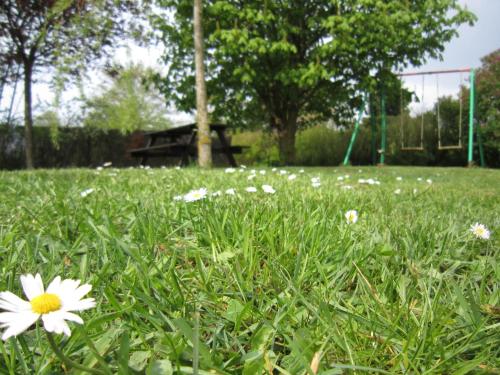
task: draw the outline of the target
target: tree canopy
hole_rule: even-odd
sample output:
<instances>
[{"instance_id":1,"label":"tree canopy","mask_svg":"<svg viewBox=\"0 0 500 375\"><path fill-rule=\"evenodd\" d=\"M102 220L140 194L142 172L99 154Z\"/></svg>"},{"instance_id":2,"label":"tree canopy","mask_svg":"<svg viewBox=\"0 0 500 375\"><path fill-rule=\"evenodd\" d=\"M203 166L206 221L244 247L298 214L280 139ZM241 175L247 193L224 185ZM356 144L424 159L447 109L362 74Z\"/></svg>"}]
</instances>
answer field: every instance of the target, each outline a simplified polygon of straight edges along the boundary
<instances>
[{"instance_id":1,"label":"tree canopy","mask_svg":"<svg viewBox=\"0 0 500 375\"><path fill-rule=\"evenodd\" d=\"M23 70L25 113L25 141L26 159L28 168L33 167L32 144L32 109L31 86L37 69L58 66L62 73L72 73L85 68L99 57L106 54L116 43L118 37L129 34L136 29L132 26L140 26L139 20L144 13L146 2L119 2L112 0L87 1L83 0L29 0L25 1L11 0L2 0L0 4L0 62L3 72L2 76L8 80L13 77L6 73L9 67L21 66ZM10 69L13 73L18 69Z\"/></svg>"},{"instance_id":2,"label":"tree canopy","mask_svg":"<svg viewBox=\"0 0 500 375\"><path fill-rule=\"evenodd\" d=\"M162 96L148 80L152 72L139 65L115 66L107 68L107 75L111 82L101 86L101 92L97 95L84 99L84 125L106 129L117 129L124 132L139 130L166 129L172 124L166 117L166 107Z\"/></svg>"},{"instance_id":3,"label":"tree canopy","mask_svg":"<svg viewBox=\"0 0 500 375\"><path fill-rule=\"evenodd\" d=\"M420 65L429 57L439 57L445 43L456 35L456 27L465 22L473 22L474 16L459 5L457 0L345 0L341 1L321 0L312 2L307 0L259 1L211 0L205 1L204 22L207 68L207 87L212 116L239 125L266 124L277 132L282 162L293 163L295 134L299 126L311 119L333 118L358 106L361 92L374 88L376 82L373 77L382 77L390 71L408 65ZM174 11L172 16L155 18L154 23L167 47L164 59L170 69L161 82L162 91L180 110L194 109L194 89L191 0L159 0L159 5Z\"/></svg>"}]
</instances>

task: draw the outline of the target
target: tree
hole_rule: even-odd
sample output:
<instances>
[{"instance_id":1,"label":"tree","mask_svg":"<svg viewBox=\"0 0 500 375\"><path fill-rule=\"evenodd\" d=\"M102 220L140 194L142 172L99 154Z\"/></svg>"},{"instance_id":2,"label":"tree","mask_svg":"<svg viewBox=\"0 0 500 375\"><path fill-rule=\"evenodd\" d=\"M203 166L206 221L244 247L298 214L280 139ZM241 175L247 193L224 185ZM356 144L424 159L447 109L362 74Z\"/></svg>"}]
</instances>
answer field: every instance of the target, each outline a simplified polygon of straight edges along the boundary
<instances>
[{"instance_id":1,"label":"tree","mask_svg":"<svg viewBox=\"0 0 500 375\"><path fill-rule=\"evenodd\" d=\"M361 93L376 84L370 75L413 64L422 64L426 58L440 56L444 43L456 36L456 26L474 20L473 14L459 6L457 0L349 0L343 1L321 0L316 1L302 0L262 1L211 0L205 2L205 17L204 22L207 57L207 88L214 117L229 119L234 124L246 123L241 117L248 109L261 111L269 127L274 128L278 135L281 161L292 164L295 156L295 135L304 118L333 118L343 108L357 108ZM181 110L193 109L192 61L191 42L187 36L192 34L188 0L159 0L160 5L174 11L174 16L155 20L154 24L160 31L167 48L164 58L169 67L169 72L161 84L162 90Z\"/></svg>"},{"instance_id":2,"label":"tree","mask_svg":"<svg viewBox=\"0 0 500 375\"><path fill-rule=\"evenodd\" d=\"M162 96L149 81L148 77L152 75L152 71L139 65L131 65L126 67L114 66L108 67L106 73L111 82L101 87L101 93L89 98L84 98L83 108L84 112L83 125L107 129L117 129L123 132L138 130L165 129L172 125L166 117L166 107Z\"/></svg>"},{"instance_id":3,"label":"tree","mask_svg":"<svg viewBox=\"0 0 500 375\"><path fill-rule=\"evenodd\" d=\"M133 29L130 24L136 22L141 8L132 2L117 2L113 0L86 1L82 0L29 0L25 1L11 0L2 0L0 4L0 64L4 66L17 65L22 67L24 82L24 98L25 116L24 114L26 164L28 168L33 168L33 152L32 83L37 69L58 65L64 68L64 73L72 73L87 66L92 60L105 55L109 48L115 44L117 37L123 35ZM137 17L130 17L131 11Z\"/></svg>"},{"instance_id":4,"label":"tree","mask_svg":"<svg viewBox=\"0 0 500 375\"><path fill-rule=\"evenodd\" d=\"M194 0L193 13L194 42L195 62L196 90L196 119L198 130L198 160L199 166L205 168L210 167L212 163L210 126L208 121L207 98L205 79L204 50L203 44L202 15L202 0Z\"/></svg>"},{"instance_id":5,"label":"tree","mask_svg":"<svg viewBox=\"0 0 500 375\"><path fill-rule=\"evenodd\" d=\"M482 65L477 71L476 80L476 96L477 100L476 113L477 124L480 128L486 149L486 158L489 164L493 166L493 162L496 161L495 166L499 166L500 154L500 50L499 48L481 59Z\"/></svg>"}]
</instances>

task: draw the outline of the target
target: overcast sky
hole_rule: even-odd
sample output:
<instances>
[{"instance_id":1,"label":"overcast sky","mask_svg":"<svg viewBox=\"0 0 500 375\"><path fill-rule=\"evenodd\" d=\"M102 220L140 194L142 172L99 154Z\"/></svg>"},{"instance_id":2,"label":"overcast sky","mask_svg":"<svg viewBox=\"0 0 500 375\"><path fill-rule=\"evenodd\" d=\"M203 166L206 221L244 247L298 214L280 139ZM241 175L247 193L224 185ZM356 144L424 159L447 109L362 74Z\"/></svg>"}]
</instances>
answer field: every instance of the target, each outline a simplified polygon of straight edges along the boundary
<instances>
[{"instance_id":1,"label":"overcast sky","mask_svg":"<svg viewBox=\"0 0 500 375\"><path fill-rule=\"evenodd\" d=\"M460 0L462 4L468 7L479 19L473 27L464 25L458 29L459 36L446 45L442 60L431 60L423 66L413 69L407 69L414 71L421 71L464 68L476 68L480 66L480 58L500 47L500 0ZM461 82L467 84L467 75L452 74L448 75L440 75L437 82L435 76L426 76L422 87L422 78L405 78L406 86L421 93L423 87L425 106L429 108L436 99L439 87L439 96L446 95L456 95ZM122 49L116 53L115 59L122 63L129 61L140 62L148 66L160 67L157 60L161 52L156 48L142 49L133 46L129 51ZM34 88L34 108L43 108L53 100L53 96L47 84L37 84ZM86 92L91 94L99 80L99 75L93 75L92 84L86 84ZM20 88L15 100L17 113L22 113L23 109ZM11 90L5 90L1 108L7 108L11 95ZM65 99L78 95L77 89L72 89L63 94ZM193 117L183 115L178 115L173 119L177 122L188 121Z\"/></svg>"}]
</instances>

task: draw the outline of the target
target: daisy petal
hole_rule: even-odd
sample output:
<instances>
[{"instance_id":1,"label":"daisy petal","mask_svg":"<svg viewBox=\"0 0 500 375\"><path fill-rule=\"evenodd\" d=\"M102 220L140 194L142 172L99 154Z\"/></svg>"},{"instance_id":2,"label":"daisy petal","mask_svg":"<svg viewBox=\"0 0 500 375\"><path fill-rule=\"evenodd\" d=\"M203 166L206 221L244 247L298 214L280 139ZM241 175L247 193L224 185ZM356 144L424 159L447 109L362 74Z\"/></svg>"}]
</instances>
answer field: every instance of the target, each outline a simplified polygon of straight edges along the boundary
<instances>
[{"instance_id":1,"label":"daisy petal","mask_svg":"<svg viewBox=\"0 0 500 375\"><path fill-rule=\"evenodd\" d=\"M29 302L23 300L14 294L8 291L4 292L0 292L0 309L12 312L29 311L31 310L31 306Z\"/></svg>"},{"instance_id":2,"label":"daisy petal","mask_svg":"<svg viewBox=\"0 0 500 375\"><path fill-rule=\"evenodd\" d=\"M23 332L29 328L33 324L34 324L40 315L32 312L21 312L23 313L1 313L2 317L0 318L4 324L2 324L2 327L8 327L4 332L2 336L2 340L6 340L10 337L15 336ZM8 316L7 314L12 314Z\"/></svg>"},{"instance_id":3,"label":"daisy petal","mask_svg":"<svg viewBox=\"0 0 500 375\"><path fill-rule=\"evenodd\" d=\"M35 297L44 293L44 289L42 280L40 274L36 274L35 278L32 274L21 275L21 281L24 292L27 297L29 301Z\"/></svg>"},{"instance_id":4,"label":"daisy petal","mask_svg":"<svg viewBox=\"0 0 500 375\"><path fill-rule=\"evenodd\" d=\"M84 284L76 289L74 296L75 299L79 300L84 296L91 291L92 287L90 284Z\"/></svg>"},{"instance_id":5,"label":"daisy petal","mask_svg":"<svg viewBox=\"0 0 500 375\"><path fill-rule=\"evenodd\" d=\"M71 336L71 332L67 324L64 319L65 314L61 311L58 311L42 315L42 319L44 324L44 328L49 332L53 332L57 334L63 333L67 336Z\"/></svg>"},{"instance_id":6,"label":"daisy petal","mask_svg":"<svg viewBox=\"0 0 500 375\"><path fill-rule=\"evenodd\" d=\"M86 298L88 299L70 301L69 303L65 303L63 307L64 311L81 311L89 309L95 307L95 302L94 298Z\"/></svg>"},{"instance_id":7,"label":"daisy petal","mask_svg":"<svg viewBox=\"0 0 500 375\"><path fill-rule=\"evenodd\" d=\"M54 278L54 279L49 285L47 288L46 292L49 293L54 293L59 289L61 282L61 278L62 277L58 276Z\"/></svg>"},{"instance_id":8,"label":"daisy petal","mask_svg":"<svg viewBox=\"0 0 500 375\"><path fill-rule=\"evenodd\" d=\"M79 316L73 313L69 312L64 312L62 316L63 316L63 319L74 322L79 324L83 324L84 323L82 318Z\"/></svg>"}]
</instances>

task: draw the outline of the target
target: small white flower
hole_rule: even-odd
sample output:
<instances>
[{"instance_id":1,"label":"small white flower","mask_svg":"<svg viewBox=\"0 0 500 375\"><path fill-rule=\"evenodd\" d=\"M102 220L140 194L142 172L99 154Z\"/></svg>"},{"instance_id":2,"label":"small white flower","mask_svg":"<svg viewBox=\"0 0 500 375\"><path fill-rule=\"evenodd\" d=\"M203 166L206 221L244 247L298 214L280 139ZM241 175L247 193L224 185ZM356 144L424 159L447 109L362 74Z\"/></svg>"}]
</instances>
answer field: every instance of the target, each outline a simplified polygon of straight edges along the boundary
<instances>
[{"instance_id":1,"label":"small white flower","mask_svg":"<svg viewBox=\"0 0 500 375\"><path fill-rule=\"evenodd\" d=\"M265 170L261 170L258 172L262 175L265 175L266 173L266 171Z\"/></svg>"},{"instance_id":2,"label":"small white flower","mask_svg":"<svg viewBox=\"0 0 500 375\"><path fill-rule=\"evenodd\" d=\"M471 224L470 230L473 234L477 238L486 240L490 238L490 232L486 227L484 224L476 223L472 225Z\"/></svg>"},{"instance_id":3,"label":"small white flower","mask_svg":"<svg viewBox=\"0 0 500 375\"><path fill-rule=\"evenodd\" d=\"M200 200L205 198L207 194L207 189L205 188L201 188L197 190L192 190L185 195L184 196L184 201L187 202L192 202Z\"/></svg>"},{"instance_id":4,"label":"small white flower","mask_svg":"<svg viewBox=\"0 0 500 375\"><path fill-rule=\"evenodd\" d=\"M144 169L148 170L152 168L150 166L146 166L145 165ZM180 169L180 167L176 167L176 169Z\"/></svg>"},{"instance_id":5,"label":"small white flower","mask_svg":"<svg viewBox=\"0 0 500 375\"><path fill-rule=\"evenodd\" d=\"M179 170L182 168L180 166L176 166L175 169L175 170ZM148 169L148 167L145 168Z\"/></svg>"},{"instance_id":6,"label":"small white flower","mask_svg":"<svg viewBox=\"0 0 500 375\"><path fill-rule=\"evenodd\" d=\"M312 178L311 179L311 183L320 183L320 177L314 177Z\"/></svg>"},{"instance_id":7,"label":"small white flower","mask_svg":"<svg viewBox=\"0 0 500 375\"><path fill-rule=\"evenodd\" d=\"M362 170L360 169L359 168L358 173L362 173Z\"/></svg>"},{"instance_id":8,"label":"small white flower","mask_svg":"<svg viewBox=\"0 0 500 375\"><path fill-rule=\"evenodd\" d=\"M280 175L284 175L288 173L286 170L280 170L279 173Z\"/></svg>"},{"instance_id":9,"label":"small white flower","mask_svg":"<svg viewBox=\"0 0 500 375\"><path fill-rule=\"evenodd\" d=\"M418 180L416 181L420 181L424 180L420 177L416 179Z\"/></svg>"},{"instance_id":10,"label":"small white flower","mask_svg":"<svg viewBox=\"0 0 500 375\"><path fill-rule=\"evenodd\" d=\"M293 180L297 178L298 177L294 174L290 174L288 177L288 180L292 181Z\"/></svg>"},{"instance_id":11,"label":"small white flower","mask_svg":"<svg viewBox=\"0 0 500 375\"><path fill-rule=\"evenodd\" d=\"M103 167L107 168L105 167L110 167L112 164L112 162L105 162L103 165Z\"/></svg>"},{"instance_id":12,"label":"small white flower","mask_svg":"<svg viewBox=\"0 0 500 375\"><path fill-rule=\"evenodd\" d=\"M312 186L313 188L317 188L321 186L321 184L318 180L318 182L312 182Z\"/></svg>"},{"instance_id":13,"label":"small white flower","mask_svg":"<svg viewBox=\"0 0 500 375\"><path fill-rule=\"evenodd\" d=\"M275 172L277 171L277 168L271 168L273 169L270 171Z\"/></svg>"},{"instance_id":14,"label":"small white flower","mask_svg":"<svg viewBox=\"0 0 500 375\"><path fill-rule=\"evenodd\" d=\"M270 194L274 194L276 192L274 188L272 186L268 185L262 185L262 188L264 192Z\"/></svg>"},{"instance_id":15,"label":"small white flower","mask_svg":"<svg viewBox=\"0 0 500 375\"><path fill-rule=\"evenodd\" d=\"M358 218L358 214L356 210L350 210L345 213L345 217L348 224L353 224L357 222Z\"/></svg>"},{"instance_id":16,"label":"small white flower","mask_svg":"<svg viewBox=\"0 0 500 375\"><path fill-rule=\"evenodd\" d=\"M306 171L304 169L300 169L299 172L299 173L303 173Z\"/></svg>"},{"instance_id":17,"label":"small white flower","mask_svg":"<svg viewBox=\"0 0 500 375\"><path fill-rule=\"evenodd\" d=\"M212 197L216 197L221 196L222 192L221 194L221 191L215 191L217 192L213 192L211 195Z\"/></svg>"},{"instance_id":18,"label":"small white flower","mask_svg":"<svg viewBox=\"0 0 500 375\"><path fill-rule=\"evenodd\" d=\"M350 177L350 175L345 175L344 177L345 179L349 179Z\"/></svg>"},{"instance_id":19,"label":"small white flower","mask_svg":"<svg viewBox=\"0 0 500 375\"><path fill-rule=\"evenodd\" d=\"M401 188L400 190L399 188L395 190L394 193L395 194L399 195L401 192Z\"/></svg>"},{"instance_id":20,"label":"small white flower","mask_svg":"<svg viewBox=\"0 0 500 375\"><path fill-rule=\"evenodd\" d=\"M101 171L104 169L102 168L104 167L100 166L96 168L97 171Z\"/></svg>"},{"instance_id":21,"label":"small white flower","mask_svg":"<svg viewBox=\"0 0 500 375\"><path fill-rule=\"evenodd\" d=\"M367 180L363 179L358 179L358 183L361 184L366 184L367 182Z\"/></svg>"},{"instance_id":22,"label":"small white flower","mask_svg":"<svg viewBox=\"0 0 500 375\"><path fill-rule=\"evenodd\" d=\"M236 169L234 168L226 168L225 171L225 173L232 173L236 172Z\"/></svg>"},{"instance_id":23,"label":"small white flower","mask_svg":"<svg viewBox=\"0 0 500 375\"><path fill-rule=\"evenodd\" d=\"M344 177L340 176L338 178L337 176L337 181L343 181L344 179Z\"/></svg>"},{"instance_id":24,"label":"small white flower","mask_svg":"<svg viewBox=\"0 0 500 375\"><path fill-rule=\"evenodd\" d=\"M229 188L231 189L227 189L225 192L225 194L230 195L235 195L236 193L235 189L233 188Z\"/></svg>"},{"instance_id":25,"label":"small white flower","mask_svg":"<svg viewBox=\"0 0 500 375\"><path fill-rule=\"evenodd\" d=\"M237 171L240 173L244 172L246 170L241 168Z\"/></svg>"},{"instance_id":26,"label":"small white flower","mask_svg":"<svg viewBox=\"0 0 500 375\"><path fill-rule=\"evenodd\" d=\"M249 172L252 174L256 174L256 170L254 169L253 169Z\"/></svg>"},{"instance_id":27,"label":"small white flower","mask_svg":"<svg viewBox=\"0 0 500 375\"><path fill-rule=\"evenodd\" d=\"M240 168L245 169L247 168L246 165L241 164L240 167Z\"/></svg>"},{"instance_id":28,"label":"small white flower","mask_svg":"<svg viewBox=\"0 0 500 375\"><path fill-rule=\"evenodd\" d=\"M250 175L246 178L249 180L251 180L255 178L257 176L254 174Z\"/></svg>"},{"instance_id":29,"label":"small white flower","mask_svg":"<svg viewBox=\"0 0 500 375\"><path fill-rule=\"evenodd\" d=\"M353 189L353 186L349 185L345 185L341 187L343 188L342 189L348 190Z\"/></svg>"},{"instance_id":30,"label":"small white flower","mask_svg":"<svg viewBox=\"0 0 500 375\"><path fill-rule=\"evenodd\" d=\"M167 166L163 165L162 164L161 169L166 169L166 167Z\"/></svg>"},{"instance_id":31,"label":"small white flower","mask_svg":"<svg viewBox=\"0 0 500 375\"><path fill-rule=\"evenodd\" d=\"M397 177L396 178L397 181L401 181L404 179L400 176L399 176Z\"/></svg>"},{"instance_id":32,"label":"small white flower","mask_svg":"<svg viewBox=\"0 0 500 375\"><path fill-rule=\"evenodd\" d=\"M178 196L174 196L173 199L175 201L179 201L183 199L183 196L181 195L176 195Z\"/></svg>"},{"instance_id":33,"label":"small white flower","mask_svg":"<svg viewBox=\"0 0 500 375\"><path fill-rule=\"evenodd\" d=\"M414 188L413 190L413 194L417 194L418 190L419 189Z\"/></svg>"},{"instance_id":34,"label":"small white flower","mask_svg":"<svg viewBox=\"0 0 500 375\"><path fill-rule=\"evenodd\" d=\"M254 187L249 187L245 188L245 191L252 193L258 192L256 191L258 190Z\"/></svg>"},{"instance_id":35,"label":"small white flower","mask_svg":"<svg viewBox=\"0 0 500 375\"><path fill-rule=\"evenodd\" d=\"M94 192L94 189L92 188L90 188L85 190L80 193L80 196L84 198L85 197Z\"/></svg>"},{"instance_id":36,"label":"small white flower","mask_svg":"<svg viewBox=\"0 0 500 375\"><path fill-rule=\"evenodd\" d=\"M4 310L0 315L0 328L6 328L2 336L4 341L25 331L41 317L46 331L59 334L64 333L67 337L72 334L66 321L72 321L83 325L83 319L71 311L82 311L95 307L95 302L93 298L81 299L91 290L92 286L88 284L80 285L80 280L66 279L62 281L59 275L49 284L45 292L42 280L39 274L35 276L29 274L21 276L21 283L28 302L8 291L0 292L0 309Z\"/></svg>"},{"instance_id":37,"label":"small white flower","mask_svg":"<svg viewBox=\"0 0 500 375\"><path fill-rule=\"evenodd\" d=\"M431 179L427 179L426 181L428 184L432 184L433 181Z\"/></svg>"}]
</instances>

